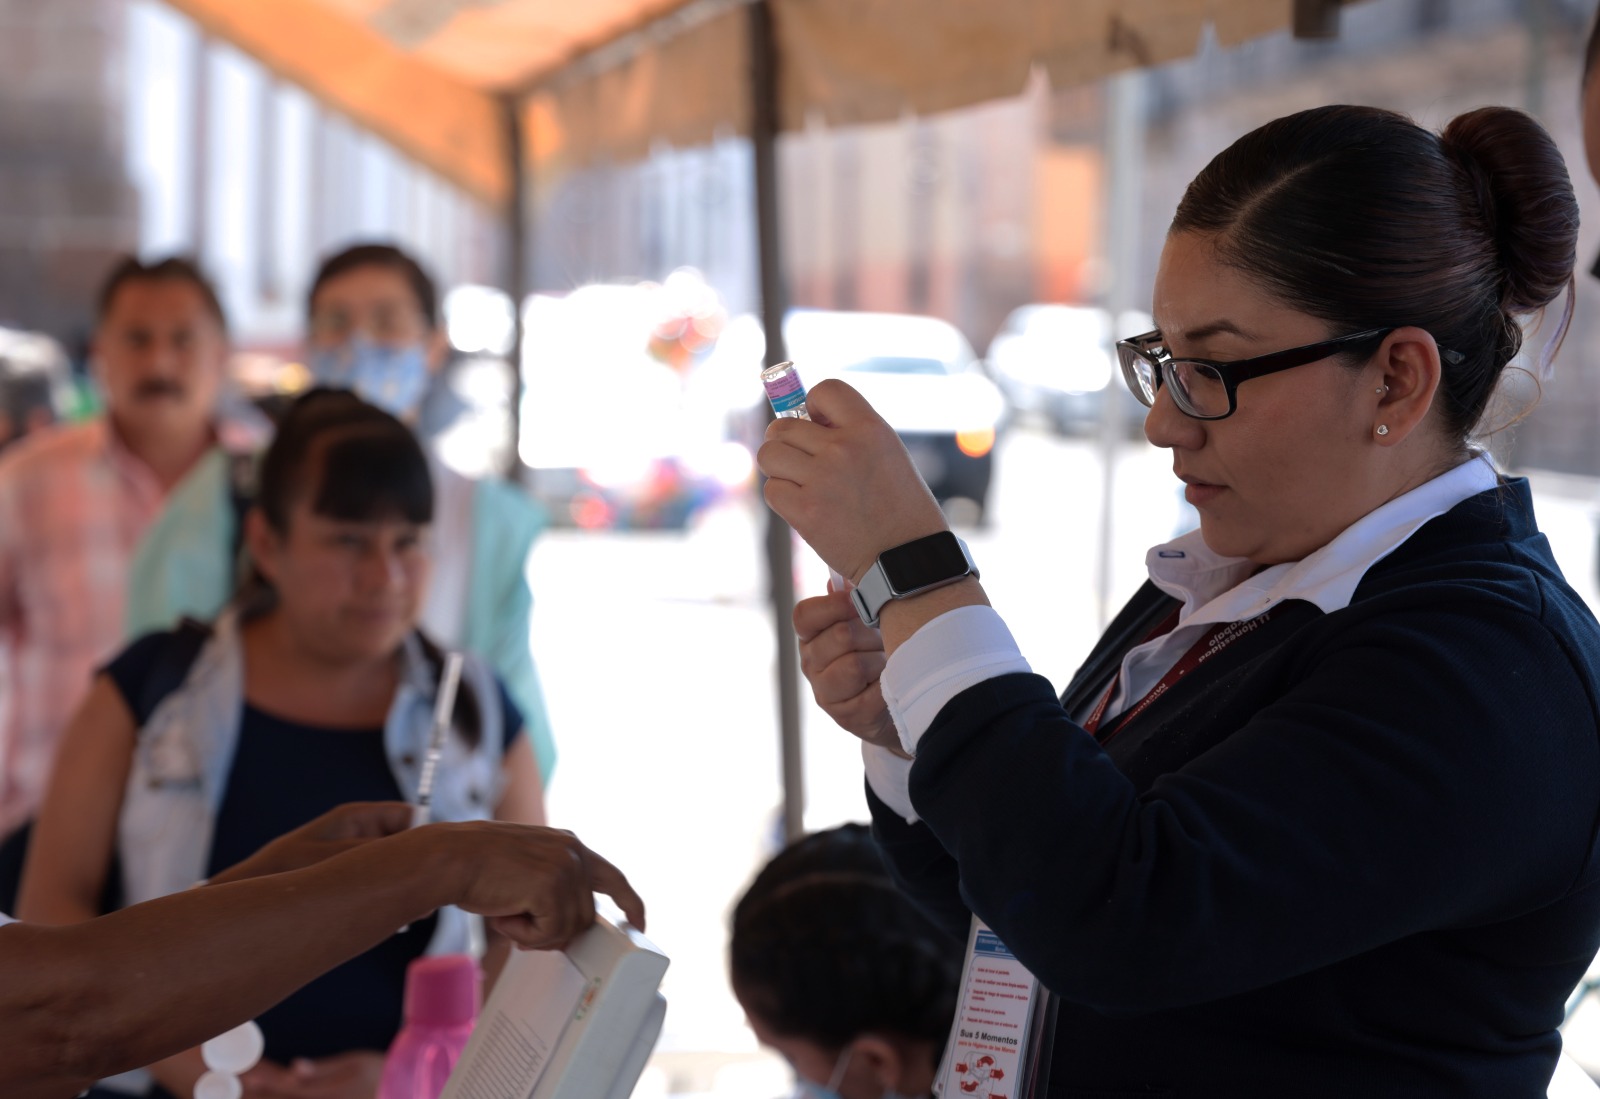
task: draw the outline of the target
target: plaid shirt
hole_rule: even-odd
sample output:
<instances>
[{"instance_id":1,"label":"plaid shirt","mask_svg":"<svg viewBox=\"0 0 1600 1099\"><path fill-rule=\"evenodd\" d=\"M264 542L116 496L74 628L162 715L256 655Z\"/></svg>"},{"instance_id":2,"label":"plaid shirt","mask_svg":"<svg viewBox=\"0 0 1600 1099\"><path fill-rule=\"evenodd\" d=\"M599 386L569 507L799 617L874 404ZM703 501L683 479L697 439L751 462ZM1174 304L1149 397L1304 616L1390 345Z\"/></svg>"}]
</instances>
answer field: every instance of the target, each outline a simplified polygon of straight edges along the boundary
<instances>
[{"instance_id":1,"label":"plaid shirt","mask_svg":"<svg viewBox=\"0 0 1600 1099\"><path fill-rule=\"evenodd\" d=\"M105 419L54 429L22 441L0 458L0 836L30 819L42 799L61 734L84 695L94 672L123 644L126 577L138 540L162 507L164 492L154 473L121 444Z\"/></svg>"}]
</instances>

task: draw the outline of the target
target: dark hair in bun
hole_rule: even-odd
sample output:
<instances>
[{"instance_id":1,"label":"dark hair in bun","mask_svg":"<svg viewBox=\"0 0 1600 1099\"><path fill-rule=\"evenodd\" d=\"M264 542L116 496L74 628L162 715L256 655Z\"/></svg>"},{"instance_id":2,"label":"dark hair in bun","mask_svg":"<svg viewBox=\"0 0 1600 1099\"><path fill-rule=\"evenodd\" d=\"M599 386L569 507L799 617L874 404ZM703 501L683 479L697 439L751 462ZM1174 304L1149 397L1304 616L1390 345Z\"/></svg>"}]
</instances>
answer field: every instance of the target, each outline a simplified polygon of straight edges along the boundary
<instances>
[{"instance_id":1,"label":"dark hair in bun","mask_svg":"<svg viewBox=\"0 0 1600 1099\"><path fill-rule=\"evenodd\" d=\"M1475 192L1475 208L1483 212L1483 229L1496 246L1502 278L1502 307L1513 314L1535 311L1555 299L1572 279L1578 223L1577 208L1563 159L1547 133L1527 115L1509 108L1486 107L1455 117L1440 135L1441 146L1457 160Z\"/></svg>"},{"instance_id":2,"label":"dark hair in bun","mask_svg":"<svg viewBox=\"0 0 1600 1099\"><path fill-rule=\"evenodd\" d=\"M1446 361L1440 390L1446 427L1460 441L1474 430L1505 366L1522 346L1520 318L1543 309L1572 285L1578 227L1577 205L1563 160L1547 132L1527 114L1504 107L1483 107L1455 118L1439 137L1392 110L1355 106L1326 106L1280 118L1244 136L1210 162L1188 187L1170 229L1215 234L1220 256L1285 303L1328 322L1335 335L1375 327L1421 326L1441 347L1460 354L1460 361Z\"/></svg>"}]
</instances>

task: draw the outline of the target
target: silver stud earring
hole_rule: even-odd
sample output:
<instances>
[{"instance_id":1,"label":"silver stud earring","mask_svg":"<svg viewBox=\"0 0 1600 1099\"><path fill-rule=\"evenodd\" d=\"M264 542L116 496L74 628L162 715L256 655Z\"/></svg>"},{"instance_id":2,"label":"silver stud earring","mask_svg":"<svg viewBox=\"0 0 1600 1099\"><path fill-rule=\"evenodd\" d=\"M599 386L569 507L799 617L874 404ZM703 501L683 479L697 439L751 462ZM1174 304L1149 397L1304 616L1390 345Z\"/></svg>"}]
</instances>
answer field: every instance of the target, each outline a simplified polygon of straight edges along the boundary
<instances>
[{"instance_id":1,"label":"silver stud earring","mask_svg":"<svg viewBox=\"0 0 1600 1099\"><path fill-rule=\"evenodd\" d=\"M1386 436L1389 432L1387 425L1379 424L1376 429L1376 434L1379 436Z\"/></svg>"}]
</instances>

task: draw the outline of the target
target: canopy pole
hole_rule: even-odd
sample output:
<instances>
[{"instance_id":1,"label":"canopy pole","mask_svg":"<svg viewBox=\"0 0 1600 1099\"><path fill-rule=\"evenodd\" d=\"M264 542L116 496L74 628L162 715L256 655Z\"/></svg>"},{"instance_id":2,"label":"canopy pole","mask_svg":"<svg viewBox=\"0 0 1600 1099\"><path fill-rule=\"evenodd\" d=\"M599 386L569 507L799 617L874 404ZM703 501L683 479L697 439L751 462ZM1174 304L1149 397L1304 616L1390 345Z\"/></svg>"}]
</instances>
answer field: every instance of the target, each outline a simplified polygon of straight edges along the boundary
<instances>
[{"instance_id":1,"label":"canopy pole","mask_svg":"<svg viewBox=\"0 0 1600 1099\"><path fill-rule=\"evenodd\" d=\"M1338 37L1340 18L1340 0L1294 0L1293 15L1293 36L1300 39L1330 39Z\"/></svg>"},{"instance_id":2,"label":"canopy pole","mask_svg":"<svg viewBox=\"0 0 1600 1099\"><path fill-rule=\"evenodd\" d=\"M748 6L750 42L751 147L753 164L761 308L765 337L765 364L771 366L788 358L783 335L783 318L787 308L787 294L783 284L776 170L776 142L778 130L778 50L770 7L766 0L757 0ZM765 542L777 656L784 835L790 841L804 834L805 794L801 732L798 651L791 615L795 601L793 546L790 525L769 508Z\"/></svg>"},{"instance_id":3,"label":"canopy pole","mask_svg":"<svg viewBox=\"0 0 1600 1099\"><path fill-rule=\"evenodd\" d=\"M192 60L192 104L190 112L191 140L191 162L189 167L190 211L190 250L195 262L208 272L212 266L209 252L212 242L208 217L213 179L210 164L213 143L211 138L212 104L213 99L211 69L213 37L201 27L195 38Z\"/></svg>"},{"instance_id":4,"label":"canopy pole","mask_svg":"<svg viewBox=\"0 0 1600 1099\"><path fill-rule=\"evenodd\" d=\"M510 445L505 460L504 476L515 484L525 483L520 455L523 398L525 387L523 364L525 335L524 304L528 294L529 238L531 227L529 159L522 122L522 97L513 93L501 98L500 103L505 135L509 191L504 213L506 234L504 288L510 298L512 311L510 433Z\"/></svg>"},{"instance_id":5,"label":"canopy pole","mask_svg":"<svg viewBox=\"0 0 1600 1099\"><path fill-rule=\"evenodd\" d=\"M1104 300L1109 316L1109 335L1113 345L1104 350L1113 354L1115 340L1131 334L1118 330L1124 313L1137 307L1136 292L1139 251L1139 223L1142 189L1142 163L1145 143L1144 70L1134 69L1112 76L1106 83L1105 159L1103 265L1108 274ZM1100 442L1102 473L1096 588L1100 624L1104 628L1113 614L1117 463L1126 432L1120 374L1114 370L1101 405Z\"/></svg>"}]
</instances>

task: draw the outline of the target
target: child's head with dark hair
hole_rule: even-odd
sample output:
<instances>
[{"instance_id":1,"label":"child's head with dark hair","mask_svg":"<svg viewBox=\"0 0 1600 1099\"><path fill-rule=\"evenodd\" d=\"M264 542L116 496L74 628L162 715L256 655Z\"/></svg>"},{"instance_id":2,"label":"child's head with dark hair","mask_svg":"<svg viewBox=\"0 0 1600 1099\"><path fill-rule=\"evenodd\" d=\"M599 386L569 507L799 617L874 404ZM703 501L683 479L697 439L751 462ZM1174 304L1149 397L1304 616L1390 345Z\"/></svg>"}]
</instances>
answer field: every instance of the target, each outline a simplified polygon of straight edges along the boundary
<instances>
[{"instance_id":1,"label":"child's head with dark hair","mask_svg":"<svg viewBox=\"0 0 1600 1099\"><path fill-rule=\"evenodd\" d=\"M887 1095L919 1095L927 1093L954 1013L962 949L895 888L868 828L853 824L803 837L766 864L736 906L732 918L730 965L733 988L760 1040L784 1055L804 1082L827 1087L846 1099L875 1099Z\"/></svg>"}]
</instances>

